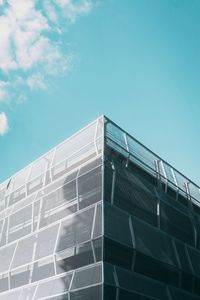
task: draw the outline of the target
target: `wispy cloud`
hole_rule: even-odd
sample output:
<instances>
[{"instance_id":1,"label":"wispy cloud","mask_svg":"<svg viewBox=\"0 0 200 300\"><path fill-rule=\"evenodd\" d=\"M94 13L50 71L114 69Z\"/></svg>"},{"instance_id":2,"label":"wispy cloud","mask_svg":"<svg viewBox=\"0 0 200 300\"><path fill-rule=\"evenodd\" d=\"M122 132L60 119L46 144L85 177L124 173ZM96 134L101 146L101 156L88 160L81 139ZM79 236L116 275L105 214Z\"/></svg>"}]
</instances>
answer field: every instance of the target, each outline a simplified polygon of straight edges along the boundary
<instances>
[{"instance_id":1,"label":"wispy cloud","mask_svg":"<svg viewBox=\"0 0 200 300\"><path fill-rule=\"evenodd\" d=\"M77 1L73 0L0 0L0 101L5 101L14 95L21 98L21 92L18 92L18 87L24 86L32 90L37 89L45 90L48 85L48 78L60 75L67 72L71 69L73 58L73 53L69 52L67 54L64 50L62 37L68 25L73 23L82 15L88 14L92 8L92 0L81 0Z\"/></svg>"},{"instance_id":2,"label":"wispy cloud","mask_svg":"<svg viewBox=\"0 0 200 300\"><path fill-rule=\"evenodd\" d=\"M6 101L8 94L8 90L7 90L9 86L9 83L2 80L0 80L0 102L5 101Z\"/></svg>"},{"instance_id":3,"label":"wispy cloud","mask_svg":"<svg viewBox=\"0 0 200 300\"><path fill-rule=\"evenodd\" d=\"M5 113L4 112L0 112L0 135L1 135L3 136L8 130L9 129L7 117Z\"/></svg>"}]
</instances>

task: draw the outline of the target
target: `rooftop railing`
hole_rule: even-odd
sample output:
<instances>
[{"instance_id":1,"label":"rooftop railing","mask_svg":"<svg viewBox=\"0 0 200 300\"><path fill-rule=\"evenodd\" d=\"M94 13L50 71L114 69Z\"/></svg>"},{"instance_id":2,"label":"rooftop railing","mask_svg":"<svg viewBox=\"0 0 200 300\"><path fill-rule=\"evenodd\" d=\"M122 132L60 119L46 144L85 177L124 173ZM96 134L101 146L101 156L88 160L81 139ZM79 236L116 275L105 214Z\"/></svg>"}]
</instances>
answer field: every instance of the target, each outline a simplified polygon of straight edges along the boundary
<instances>
[{"instance_id":1,"label":"rooftop railing","mask_svg":"<svg viewBox=\"0 0 200 300\"><path fill-rule=\"evenodd\" d=\"M129 134L114 123L109 119L105 117L105 133L106 143L113 148L119 152L127 158L127 162L130 160L144 169L149 173L155 177L159 178L164 185L166 190L170 187L178 193L191 200L198 206L200 206L200 187L160 157L146 147L136 139Z\"/></svg>"}]
</instances>

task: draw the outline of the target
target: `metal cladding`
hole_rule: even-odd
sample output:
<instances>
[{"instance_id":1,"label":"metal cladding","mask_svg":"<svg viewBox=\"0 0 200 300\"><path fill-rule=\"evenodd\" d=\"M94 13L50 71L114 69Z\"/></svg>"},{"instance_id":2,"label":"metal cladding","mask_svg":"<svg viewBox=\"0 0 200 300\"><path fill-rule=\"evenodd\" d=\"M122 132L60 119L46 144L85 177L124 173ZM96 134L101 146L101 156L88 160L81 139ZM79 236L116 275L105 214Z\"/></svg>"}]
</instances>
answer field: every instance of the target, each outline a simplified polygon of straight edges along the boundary
<instances>
[{"instance_id":1,"label":"metal cladding","mask_svg":"<svg viewBox=\"0 0 200 300\"><path fill-rule=\"evenodd\" d=\"M200 194L199 187L116 125L106 117L101 117L96 120L4 182L0 186L0 300L34 300L38 299L71 300L122 300L137 299L141 300L160 299L169 300L200 299Z\"/></svg>"}]
</instances>

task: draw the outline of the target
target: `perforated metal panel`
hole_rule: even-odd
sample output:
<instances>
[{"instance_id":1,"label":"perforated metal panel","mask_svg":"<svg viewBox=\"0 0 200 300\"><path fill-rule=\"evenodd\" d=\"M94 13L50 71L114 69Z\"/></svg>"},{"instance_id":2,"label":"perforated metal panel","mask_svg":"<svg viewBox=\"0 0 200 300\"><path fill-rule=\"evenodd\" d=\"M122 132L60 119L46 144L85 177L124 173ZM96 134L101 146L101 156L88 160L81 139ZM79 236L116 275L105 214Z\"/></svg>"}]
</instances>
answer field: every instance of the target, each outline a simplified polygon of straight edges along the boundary
<instances>
[{"instance_id":1,"label":"perforated metal panel","mask_svg":"<svg viewBox=\"0 0 200 300\"><path fill-rule=\"evenodd\" d=\"M102 291L103 273L102 258L103 213L102 206L103 194L102 187L103 123L103 119L99 118L70 138L62 143L21 171L0 186L0 299L30 300L43 299L70 299L92 299L102 300Z\"/></svg>"}]
</instances>

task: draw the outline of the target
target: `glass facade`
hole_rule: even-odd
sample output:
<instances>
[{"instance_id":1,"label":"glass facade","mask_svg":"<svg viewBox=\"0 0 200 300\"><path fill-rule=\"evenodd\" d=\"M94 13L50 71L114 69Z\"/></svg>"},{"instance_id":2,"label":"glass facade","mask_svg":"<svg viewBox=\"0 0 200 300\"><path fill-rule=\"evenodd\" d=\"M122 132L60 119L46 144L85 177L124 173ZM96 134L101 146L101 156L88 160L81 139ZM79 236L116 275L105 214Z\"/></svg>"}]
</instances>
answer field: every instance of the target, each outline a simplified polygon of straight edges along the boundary
<instances>
[{"instance_id":1,"label":"glass facade","mask_svg":"<svg viewBox=\"0 0 200 300\"><path fill-rule=\"evenodd\" d=\"M109 300L149 299L178 300L200 299L200 192L199 187L128 134L107 118L105 121L104 200L104 299Z\"/></svg>"},{"instance_id":2,"label":"glass facade","mask_svg":"<svg viewBox=\"0 0 200 300\"><path fill-rule=\"evenodd\" d=\"M199 187L116 125L106 117L100 117L89 125L7 180L0 185L0 300L34 300L38 299L71 300L122 300L137 299L141 300L160 299L169 300L200 299L200 192Z\"/></svg>"}]
</instances>

